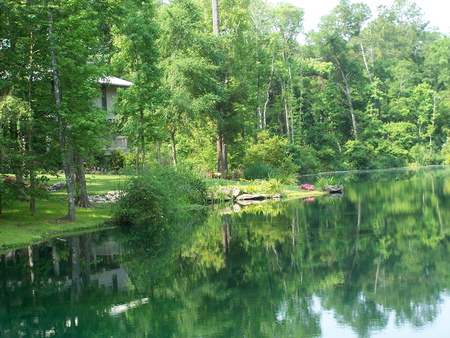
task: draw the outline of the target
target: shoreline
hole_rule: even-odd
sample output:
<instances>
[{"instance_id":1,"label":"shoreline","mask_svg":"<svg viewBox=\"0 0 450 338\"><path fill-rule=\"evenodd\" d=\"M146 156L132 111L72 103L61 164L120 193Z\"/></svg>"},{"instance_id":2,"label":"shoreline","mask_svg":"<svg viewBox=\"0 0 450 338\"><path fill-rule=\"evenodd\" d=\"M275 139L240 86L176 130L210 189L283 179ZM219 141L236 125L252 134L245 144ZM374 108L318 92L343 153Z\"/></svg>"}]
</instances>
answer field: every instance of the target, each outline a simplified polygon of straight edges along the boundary
<instances>
[{"instance_id":1,"label":"shoreline","mask_svg":"<svg viewBox=\"0 0 450 338\"><path fill-rule=\"evenodd\" d=\"M66 202L59 197L56 193L49 201L39 201L38 209L35 216L29 215L27 203L17 202L14 206L14 210L5 210L4 214L0 220L0 254L13 250L36 244L53 239L61 235L68 236L100 229L114 228L115 226L107 223L111 220L110 209L110 203L95 203L93 207L89 209L77 208L77 218L75 222L56 221L60 216L54 210L65 211L67 207ZM321 196L325 194L320 191L303 191L293 187L287 187L283 191L283 198L278 201L281 201ZM15 220L18 214L22 216L20 221ZM51 205L50 211L44 205Z\"/></svg>"}]
</instances>

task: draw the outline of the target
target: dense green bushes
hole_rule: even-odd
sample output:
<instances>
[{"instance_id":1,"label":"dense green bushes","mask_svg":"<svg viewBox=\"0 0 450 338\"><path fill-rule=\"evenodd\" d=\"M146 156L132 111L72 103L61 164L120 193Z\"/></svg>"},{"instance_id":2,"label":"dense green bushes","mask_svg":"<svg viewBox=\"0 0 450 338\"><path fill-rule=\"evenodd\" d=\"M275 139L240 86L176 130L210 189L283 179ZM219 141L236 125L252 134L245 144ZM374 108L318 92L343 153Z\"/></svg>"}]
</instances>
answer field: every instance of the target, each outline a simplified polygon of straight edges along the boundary
<instances>
[{"instance_id":1,"label":"dense green bushes","mask_svg":"<svg viewBox=\"0 0 450 338\"><path fill-rule=\"evenodd\" d=\"M271 135L266 129L257 133L257 143L249 143L244 160L244 177L250 180L275 178L280 180L284 183L292 183L294 182L300 167L293 160L292 155L289 151L289 142L284 138L277 135Z\"/></svg>"},{"instance_id":2,"label":"dense green bushes","mask_svg":"<svg viewBox=\"0 0 450 338\"><path fill-rule=\"evenodd\" d=\"M166 217L174 210L184 205L205 203L207 190L204 180L190 171L184 168L162 167L157 167L150 169L142 170L139 175L131 176L126 182L123 188L123 193L118 202L114 205L113 212L113 218L116 223L123 225L132 225L139 224L146 221L158 219Z\"/></svg>"}]
</instances>

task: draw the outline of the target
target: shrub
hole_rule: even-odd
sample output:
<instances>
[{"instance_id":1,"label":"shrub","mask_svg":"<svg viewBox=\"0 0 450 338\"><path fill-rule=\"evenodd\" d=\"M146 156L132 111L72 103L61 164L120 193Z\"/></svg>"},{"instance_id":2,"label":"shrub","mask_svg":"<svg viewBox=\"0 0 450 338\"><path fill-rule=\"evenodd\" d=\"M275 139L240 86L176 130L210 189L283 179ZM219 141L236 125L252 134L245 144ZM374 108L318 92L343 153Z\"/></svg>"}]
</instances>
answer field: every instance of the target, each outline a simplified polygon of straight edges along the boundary
<instances>
[{"instance_id":1,"label":"shrub","mask_svg":"<svg viewBox=\"0 0 450 338\"><path fill-rule=\"evenodd\" d=\"M134 225L149 221L167 217L173 210L187 204L202 203L206 202L206 196L207 190L206 185L202 178L188 170L181 168L177 169L173 168L156 167L148 170L142 170L139 175L130 177L126 182L121 197L113 208L113 218L116 223L124 225Z\"/></svg>"},{"instance_id":2,"label":"shrub","mask_svg":"<svg viewBox=\"0 0 450 338\"><path fill-rule=\"evenodd\" d=\"M258 133L256 143L249 144L246 153L244 161L247 164L251 164L261 162L266 164L272 167L278 167L282 163L285 158L287 154L287 150L288 142L287 140L277 135L271 136L267 130L263 130Z\"/></svg>"},{"instance_id":3,"label":"shrub","mask_svg":"<svg viewBox=\"0 0 450 338\"><path fill-rule=\"evenodd\" d=\"M321 175L317 177L316 182L316 188L319 188L317 189L322 190L325 186L330 185L339 185L340 183L340 181L336 178L332 176L328 175Z\"/></svg>"},{"instance_id":4,"label":"shrub","mask_svg":"<svg viewBox=\"0 0 450 338\"><path fill-rule=\"evenodd\" d=\"M364 143L360 141L350 141L345 144L345 148L344 155L347 163L351 169L368 169L375 156L375 152L372 146Z\"/></svg>"},{"instance_id":5,"label":"shrub","mask_svg":"<svg viewBox=\"0 0 450 338\"><path fill-rule=\"evenodd\" d=\"M268 191L271 195L272 194L282 193L282 183L280 180L276 179L270 179L268 183Z\"/></svg>"},{"instance_id":6,"label":"shrub","mask_svg":"<svg viewBox=\"0 0 450 338\"><path fill-rule=\"evenodd\" d=\"M244 168L244 178L248 180L263 179L268 179L275 174L275 170L269 165L262 162L258 162L250 164Z\"/></svg>"},{"instance_id":7,"label":"shrub","mask_svg":"<svg viewBox=\"0 0 450 338\"><path fill-rule=\"evenodd\" d=\"M285 178L291 179L292 175L297 173L300 167L294 162L292 155L289 151L288 141L280 136L271 136L267 130L259 132L257 136L257 143L248 145L248 148L244 160L245 165L244 174L245 179L264 179L275 178L285 180Z\"/></svg>"},{"instance_id":8,"label":"shrub","mask_svg":"<svg viewBox=\"0 0 450 338\"><path fill-rule=\"evenodd\" d=\"M441 153L442 156L445 164L450 164L450 137L448 137L446 143L443 145Z\"/></svg>"},{"instance_id":9,"label":"shrub","mask_svg":"<svg viewBox=\"0 0 450 338\"><path fill-rule=\"evenodd\" d=\"M376 157L374 161L373 167L377 169L385 168L400 167L405 166L410 159L410 156L407 150L400 147L395 143L391 142L387 140L381 140L378 144L376 151Z\"/></svg>"},{"instance_id":10,"label":"shrub","mask_svg":"<svg viewBox=\"0 0 450 338\"><path fill-rule=\"evenodd\" d=\"M299 175L295 172L290 172L292 173L285 171L277 171L274 177L272 178L275 178L280 181L281 184L286 185L296 185L299 179Z\"/></svg>"},{"instance_id":11,"label":"shrub","mask_svg":"<svg viewBox=\"0 0 450 338\"><path fill-rule=\"evenodd\" d=\"M317 151L311 146L306 146L304 147L296 145L290 145L288 149L292 155L294 163L300 168L299 171L300 174L306 174L318 172L320 169L320 163L318 158Z\"/></svg>"},{"instance_id":12,"label":"shrub","mask_svg":"<svg viewBox=\"0 0 450 338\"><path fill-rule=\"evenodd\" d=\"M410 149L410 154L413 160L413 164L420 165L434 165L443 163L444 161L442 154L420 144L416 144Z\"/></svg>"},{"instance_id":13,"label":"shrub","mask_svg":"<svg viewBox=\"0 0 450 338\"><path fill-rule=\"evenodd\" d=\"M125 163L125 156L123 152L123 151L116 150L112 150L110 151L109 160L108 167L107 167L109 170L118 171L124 167Z\"/></svg>"}]
</instances>

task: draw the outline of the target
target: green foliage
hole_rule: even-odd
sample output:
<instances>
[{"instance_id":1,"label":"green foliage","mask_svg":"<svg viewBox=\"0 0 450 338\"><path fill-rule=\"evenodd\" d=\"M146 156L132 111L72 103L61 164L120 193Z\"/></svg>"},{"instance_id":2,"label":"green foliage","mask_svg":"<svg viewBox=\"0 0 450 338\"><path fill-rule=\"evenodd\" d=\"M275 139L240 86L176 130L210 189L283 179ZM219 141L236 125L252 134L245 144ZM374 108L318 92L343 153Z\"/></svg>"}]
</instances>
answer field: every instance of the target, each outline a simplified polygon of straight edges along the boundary
<instances>
[{"instance_id":1,"label":"green foliage","mask_svg":"<svg viewBox=\"0 0 450 338\"><path fill-rule=\"evenodd\" d=\"M278 135L270 135L269 131L263 130L258 133L256 138L256 142L249 144L245 157L245 163L255 163L260 162L264 163L273 167L278 167L282 163L284 159L287 154L287 150L288 142L287 140Z\"/></svg>"},{"instance_id":2,"label":"green foliage","mask_svg":"<svg viewBox=\"0 0 450 338\"><path fill-rule=\"evenodd\" d=\"M447 138L447 142L443 145L442 151L442 155L445 163L448 164L450 164L450 138Z\"/></svg>"},{"instance_id":3,"label":"green foliage","mask_svg":"<svg viewBox=\"0 0 450 338\"><path fill-rule=\"evenodd\" d=\"M102 151L96 159L98 162L98 166L105 169L109 171L114 171L116 172L124 168L126 163L126 156L123 151L119 150L112 150L107 154L106 154Z\"/></svg>"},{"instance_id":4,"label":"green foliage","mask_svg":"<svg viewBox=\"0 0 450 338\"><path fill-rule=\"evenodd\" d=\"M269 179L269 178L274 176L275 174L275 169L273 168L269 165L262 162L255 162L257 163L252 163L248 165L244 168L244 178L248 180L263 179Z\"/></svg>"},{"instance_id":5,"label":"green foliage","mask_svg":"<svg viewBox=\"0 0 450 338\"><path fill-rule=\"evenodd\" d=\"M1 212L3 206L7 206L8 205L14 200L17 198L17 190L15 184L15 180L11 177L6 175L2 175L1 177L0 175L0 210Z\"/></svg>"},{"instance_id":6,"label":"green foliage","mask_svg":"<svg viewBox=\"0 0 450 338\"><path fill-rule=\"evenodd\" d=\"M244 160L245 165L244 172L244 177L247 179L261 179L289 177L298 172L299 167L295 163L291 154L289 154L288 141L285 139L277 135L271 136L267 130L264 130L257 133L257 142L248 146Z\"/></svg>"},{"instance_id":7,"label":"green foliage","mask_svg":"<svg viewBox=\"0 0 450 338\"><path fill-rule=\"evenodd\" d=\"M320 171L321 165L318 156L318 152L311 146L305 146L289 145L288 148L289 152L292 156L293 161L298 168L300 168L299 173L302 174L306 174L315 173Z\"/></svg>"},{"instance_id":8,"label":"green foliage","mask_svg":"<svg viewBox=\"0 0 450 338\"><path fill-rule=\"evenodd\" d=\"M132 151L127 155L117 153L99 159L95 166L115 170L125 167L172 163L186 163L206 172L216 171L219 158L223 177L275 178L286 182L296 180L294 175L333 170L381 168L404 165L440 163L448 125L450 64L447 57L450 44L448 37L428 30L419 9L407 1L397 1L391 6L383 7L378 16L372 15L367 5L342 1L326 16L308 41L299 42L297 38L302 30L303 10L288 4L272 5L261 2L235 1L220 4L221 35L216 38L211 29L211 2L184 0L165 2L75 0L66 3L54 1L39 4L2 1L0 15L1 82L0 173L25 174L37 170L60 169L62 160L59 133L64 134L66 144L88 163L103 146L98 140L105 133L105 110L92 108L92 102L99 95L97 79L105 74L126 78L135 84L117 93L114 112L119 115L116 133L127 137ZM54 74L58 74L61 92L61 104L56 104L52 83ZM164 151L153 152L156 143ZM167 148L169 137L172 147Z\"/></svg>"},{"instance_id":9,"label":"green foliage","mask_svg":"<svg viewBox=\"0 0 450 338\"><path fill-rule=\"evenodd\" d=\"M430 165L442 164L444 160L441 154L433 149L424 146L419 144L415 144L410 151L410 155L413 160L413 164L421 166Z\"/></svg>"},{"instance_id":10,"label":"green foliage","mask_svg":"<svg viewBox=\"0 0 450 338\"><path fill-rule=\"evenodd\" d=\"M340 180L337 178L333 176L329 175L319 175L316 179L315 185L316 189L321 190L326 186L329 185L338 185L340 184Z\"/></svg>"},{"instance_id":11,"label":"green foliage","mask_svg":"<svg viewBox=\"0 0 450 338\"><path fill-rule=\"evenodd\" d=\"M171 212L183 205L190 204L198 204L205 203L207 190L204 180L190 171L184 168L160 167L142 170L137 176L130 177L124 185L122 195L118 202L114 205L113 212L113 219L117 224L126 225L134 225L149 221L159 220L161 218L168 217Z\"/></svg>"},{"instance_id":12,"label":"green foliage","mask_svg":"<svg viewBox=\"0 0 450 338\"><path fill-rule=\"evenodd\" d=\"M273 194L282 193L283 189L282 190L282 185L285 184L285 183L278 179L270 179L268 182L268 190L269 194Z\"/></svg>"},{"instance_id":13,"label":"green foliage","mask_svg":"<svg viewBox=\"0 0 450 338\"><path fill-rule=\"evenodd\" d=\"M375 151L371 145L367 145L360 141L353 141L351 140L346 142L344 153L345 160L348 165L351 169L360 169L369 168L370 164L371 164L375 157Z\"/></svg>"},{"instance_id":14,"label":"green foliage","mask_svg":"<svg viewBox=\"0 0 450 338\"><path fill-rule=\"evenodd\" d=\"M109 161L109 168L114 171L117 171L123 168L125 164L125 156L123 152L123 151L116 150L112 150L111 152L110 150Z\"/></svg>"}]
</instances>

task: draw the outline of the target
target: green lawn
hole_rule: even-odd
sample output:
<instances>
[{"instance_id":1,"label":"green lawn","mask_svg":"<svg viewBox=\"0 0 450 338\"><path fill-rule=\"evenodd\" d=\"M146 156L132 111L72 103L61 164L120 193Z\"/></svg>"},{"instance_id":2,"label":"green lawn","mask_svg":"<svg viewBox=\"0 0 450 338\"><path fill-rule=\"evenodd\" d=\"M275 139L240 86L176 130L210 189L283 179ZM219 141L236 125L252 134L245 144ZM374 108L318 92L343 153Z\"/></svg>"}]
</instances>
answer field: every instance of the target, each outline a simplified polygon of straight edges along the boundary
<instances>
[{"instance_id":1,"label":"green lawn","mask_svg":"<svg viewBox=\"0 0 450 338\"><path fill-rule=\"evenodd\" d=\"M97 204L91 209L77 209L75 222L63 222L57 220L65 216L68 210L68 204L66 199L66 190L62 190L55 192L51 192L48 200L38 200L35 216L31 216L29 210L29 203L17 201L3 208L3 214L0 220L0 251L5 251L5 249L13 248L40 242L56 236L58 233L72 233L81 231L89 228L102 227L110 218L110 205L106 204ZM90 195L99 194L104 194L109 191L114 190L118 190L120 186L124 181L125 176L115 175L98 175L88 174L86 178ZM50 177L49 185L65 178L62 177Z\"/></svg>"}]
</instances>

